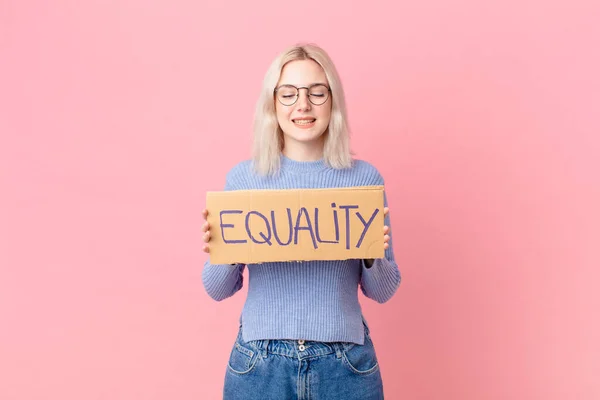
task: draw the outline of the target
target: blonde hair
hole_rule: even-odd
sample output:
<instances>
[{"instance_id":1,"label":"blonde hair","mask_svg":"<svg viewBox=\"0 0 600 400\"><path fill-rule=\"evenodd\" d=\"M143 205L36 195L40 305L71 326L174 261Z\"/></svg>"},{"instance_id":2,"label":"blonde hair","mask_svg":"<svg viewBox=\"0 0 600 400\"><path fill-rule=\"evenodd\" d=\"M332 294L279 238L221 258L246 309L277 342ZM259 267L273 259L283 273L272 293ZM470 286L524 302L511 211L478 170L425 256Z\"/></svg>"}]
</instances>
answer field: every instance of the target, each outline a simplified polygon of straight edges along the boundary
<instances>
[{"instance_id":1,"label":"blonde hair","mask_svg":"<svg viewBox=\"0 0 600 400\"><path fill-rule=\"evenodd\" d=\"M306 44L291 47L283 51L272 63L268 69L264 78L261 92L255 109L253 132L254 130L253 163L255 171L261 175L271 175L277 173L280 167L280 157L283 146L283 133L277 121L275 106L274 90L280 78L283 67L289 62L299 60L313 60L323 68L331 90L332 107L329 125L324 135L324 142L323 157L326 164L335 169L348 168L352 165L352 154L350 150L349 127L348 129L345 99L342 84L332 60L324 50L314 44Z\"/></svg>"}]
</instances>

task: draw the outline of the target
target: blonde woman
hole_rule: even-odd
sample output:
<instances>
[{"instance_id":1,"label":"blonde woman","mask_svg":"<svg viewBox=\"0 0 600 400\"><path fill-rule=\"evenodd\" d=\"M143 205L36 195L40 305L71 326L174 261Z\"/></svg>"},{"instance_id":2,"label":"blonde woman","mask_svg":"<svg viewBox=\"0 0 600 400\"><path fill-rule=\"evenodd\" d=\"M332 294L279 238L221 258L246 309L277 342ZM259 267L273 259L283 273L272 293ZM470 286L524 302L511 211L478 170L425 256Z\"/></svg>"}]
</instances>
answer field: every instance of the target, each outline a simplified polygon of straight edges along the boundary
<instances>
[{"instance_id":1,"label":"blonde woman","mask_svg":"<svg viewBox=\"0 0 600 400\"><path fill-rule=\"evenodd\" d=\"M250 279L247 297L241 316L239 333L229 358L224 387L224 400L278 399L377 400L383 398L383 385L375 351L358 299L358 287L368 297L380 303L386 302L394 295L400 283L400 273L394 257L390 235L389 214L385 208L384 241L385 257L381 259L267 263L247 265ZM288 48L276 58L266 73L255 114L253 159L238 164L227 174L225 190L312 188L324 188L383 185L383 179L377 170L367 162L353 159L350 150L343 88L334 65L325 51L313 44ZM220 301L235 294L242 286L244 264L214 265L207 261L203 270L203 282L206 290L213 299ZM203 227L204 252L210 252L210 227L206 221ZM209 211L203 210L205 220Z\"/></svg>"}]
</instances>

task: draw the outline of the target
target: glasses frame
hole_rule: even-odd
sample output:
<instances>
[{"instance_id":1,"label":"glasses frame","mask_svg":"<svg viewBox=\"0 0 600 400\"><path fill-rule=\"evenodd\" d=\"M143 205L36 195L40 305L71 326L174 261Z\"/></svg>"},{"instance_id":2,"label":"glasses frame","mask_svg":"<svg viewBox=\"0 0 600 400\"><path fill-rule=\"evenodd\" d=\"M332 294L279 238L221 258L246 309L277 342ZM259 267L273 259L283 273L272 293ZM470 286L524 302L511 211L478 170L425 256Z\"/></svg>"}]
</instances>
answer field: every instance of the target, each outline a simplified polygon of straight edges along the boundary
<instances>
[{"instance_id":1,"label":"glasses frame","mask_svg":"<svg viewBox=\"0 0 600 400\"><path fill-rule=\"evenodd\" d=\"M300 89L307 89L307 96L310 103L316 106L324 105L330 97L332 92L330 87L324 84L320 83L316 83L305 87L297 87L293 85L289 84L285 84L278 87L274 89L274 95L281 104L285 106L292 106L298 101L300 94ZM283 87L292 87L296 89L297 93L296 97L293 103L289 104L285 104L281 101L277 95L277 92ZM311 100L310 93L310 89L316 86L323 86L327 89L328 97L323 102L319 104L315 103Z\"/></svg>"}]
</instances>

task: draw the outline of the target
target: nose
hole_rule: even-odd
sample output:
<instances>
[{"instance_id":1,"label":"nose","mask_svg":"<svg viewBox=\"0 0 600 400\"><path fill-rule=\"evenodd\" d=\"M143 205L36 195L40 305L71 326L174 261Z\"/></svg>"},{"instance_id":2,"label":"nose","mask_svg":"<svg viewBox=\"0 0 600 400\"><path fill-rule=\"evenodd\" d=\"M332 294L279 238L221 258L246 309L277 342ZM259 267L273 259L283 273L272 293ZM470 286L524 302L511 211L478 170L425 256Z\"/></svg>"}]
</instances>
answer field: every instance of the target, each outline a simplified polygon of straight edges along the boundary
<instances>
[{"instance_id":1,"label":"nose","mask_svg":"<svg viewBox=\"0 0 600 400\"><path fill-rule=\"evenodd\" d=\"M310 110L311 106L309 99L308 89L304 88L301 88L298 92L298 97L297 104L298 110L302 110L305 111Z\"/></svg>"}]
</instances>

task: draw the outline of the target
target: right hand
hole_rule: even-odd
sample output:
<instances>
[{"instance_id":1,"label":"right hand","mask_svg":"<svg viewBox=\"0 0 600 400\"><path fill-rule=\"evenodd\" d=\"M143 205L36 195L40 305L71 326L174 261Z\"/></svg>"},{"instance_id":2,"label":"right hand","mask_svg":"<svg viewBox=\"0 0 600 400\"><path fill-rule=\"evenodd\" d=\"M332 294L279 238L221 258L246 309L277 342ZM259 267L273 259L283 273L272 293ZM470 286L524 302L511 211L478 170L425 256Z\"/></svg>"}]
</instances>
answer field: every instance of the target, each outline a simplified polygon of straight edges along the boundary
<instances>
[{"instance_id":1,"label":"right hand","mask_svg":"<svg viewBox=\"0 0 600 400\"><path fill-rule=\"evenodd\" d=\"M207 208L202 211L203 217L205 221L202 227L203 234L202 239L205 244L203 245L202 250L207 253L209 253L210 249L209 243L211 234L210 231L210 225L207 220L208 212Z\"/></svg>"}]
</instances>

